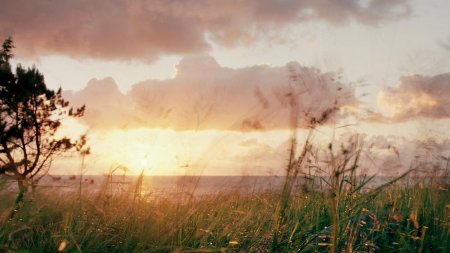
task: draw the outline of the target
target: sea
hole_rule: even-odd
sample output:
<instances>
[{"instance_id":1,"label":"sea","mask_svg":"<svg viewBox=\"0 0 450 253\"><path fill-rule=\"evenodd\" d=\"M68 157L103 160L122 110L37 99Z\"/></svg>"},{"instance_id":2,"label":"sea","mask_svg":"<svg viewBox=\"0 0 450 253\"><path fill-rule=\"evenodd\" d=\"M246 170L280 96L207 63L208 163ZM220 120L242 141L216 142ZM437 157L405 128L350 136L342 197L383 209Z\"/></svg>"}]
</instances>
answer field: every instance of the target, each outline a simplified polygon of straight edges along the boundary
<instances>
[{"instance_id":1,"label":"sea","mask_svg":"<svg viewBox=\"0 0 450 253\"><path fill-rule=\"evenodd\" d=\"M150 196L154 197L184 194L196 197L220 193L234 192L242 194L246 194L270 192L281 192L286 180L285 176L145 176L115 175L111 176L103 175L47 175L40 180L36 187L39 191L49 192L53 194L67 194L80 192L81 187L83 194L93 194L103 191L107 191L111 194L130 193L134 193L138 192L145 196ZM305 177L299 176L294 180L293 187L294 191L321 191L327 188L327 184L323 178L317 177ZM394 177L375 176L364 188L374 188L392 180ZM12 180L3 184L8 191L17 191L16 183ZM417 178L406 177L399 183L406 184L417 182ZM449 184L450 178L441 178L439 181Z\"/></svg>"}]
</instances>

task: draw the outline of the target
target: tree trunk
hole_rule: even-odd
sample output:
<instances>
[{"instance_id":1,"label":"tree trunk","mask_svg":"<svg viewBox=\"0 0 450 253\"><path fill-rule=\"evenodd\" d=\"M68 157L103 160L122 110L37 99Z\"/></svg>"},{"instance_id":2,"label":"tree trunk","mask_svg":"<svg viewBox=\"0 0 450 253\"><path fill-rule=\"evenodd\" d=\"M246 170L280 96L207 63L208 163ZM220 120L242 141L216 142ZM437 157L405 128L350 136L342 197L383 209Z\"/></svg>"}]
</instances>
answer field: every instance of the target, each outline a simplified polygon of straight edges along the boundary
<instances>
[{"instance_id":1,"label":"tree trunk","mask_svg":"<svg viewBox=\"0 0 450 253\"><path fill-rule=\"evenodd\" d=\"M14 208L11 213L10 218L12 219L14 216L18 211L22 205L24 199L24 195L25 195L28 189L27 183L25 177L21 177L17 180L19 192L15 200Z\"/></svg>"}]
</instances>

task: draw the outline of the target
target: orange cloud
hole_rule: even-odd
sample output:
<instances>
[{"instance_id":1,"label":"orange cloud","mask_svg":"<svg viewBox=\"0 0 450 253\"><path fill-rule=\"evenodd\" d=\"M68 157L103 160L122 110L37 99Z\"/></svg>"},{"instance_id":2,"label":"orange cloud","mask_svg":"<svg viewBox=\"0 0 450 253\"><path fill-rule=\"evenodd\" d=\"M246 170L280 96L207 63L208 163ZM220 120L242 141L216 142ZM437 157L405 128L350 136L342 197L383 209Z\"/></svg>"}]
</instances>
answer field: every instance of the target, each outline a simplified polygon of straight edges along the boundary
<instances>
[{"instance_id":1,"label":"orange cloud","mask_svg":"<svg viewBox=\"0 0 450 253\"><path fill-rule=\"evenodd\" d=\"M371 0L364 4L357 0L312 0L290 1L256 0L234 0L220 1L198 0L157 0L153 1L137 0L79 0L75 1L65 0L44 0L38 1L22 0L3 1L0 10L0 37L12 35L17 42L17 53L25 57L30 57L48 54L61 54L81 58L122 59L134 58L151 61L162 54L180 54L205 51L210 48L209 39L221 45L229 46L251 43L263 35L276 34L285 26L311 20L322 20L336 24L341 24L351 20L367 24L374 24L382 20L403 17L410 12L405 0Z\"/></svg>"},{"instance_id":2,"label":"orange cloud","mask_svg":"<svg viewBox=\"0 0 450 253\"><path fill-rule=\"evenodd\" d=\"M378 104L382 107L387 108L391 113L391 117L384 117L385 119L393 121L402 121L418 117L441 119L450 117L450 106L449 102L450 92L450 73L446 73L430 77L417 75L402 77L398 86L393 88L388 88L381 92L378 97Z\"/></svg>"},{"instance_id":3,"label":"orange cloud","mask_svg":"<svg viewBox=\"0 0 450 253\"><path fill-rule=\"evenodd\" d=\"M294 100L299 112L299 127L307 127L314 120L319 121L327 110L345 105L357 105L353 88L338 81L333 73L321 73L318 69L301 66L294 61L283 67L271 67L264 65L235 69L222 67L211 56L193 56L184 59L178 64L176 77L166 80L148 80L134 85L128 94L122 94L118 89L113 79L91 80L85 89L75 93L66 93L69 100L76 105L86 104L87 110L85 119L89 125L100 128L144 127L182 129L184 130L213 129L237 130L242 131L290 128L290 109ZM329 112L331 119L339 118L339 113Z\"/></svg>"}]
</instances>

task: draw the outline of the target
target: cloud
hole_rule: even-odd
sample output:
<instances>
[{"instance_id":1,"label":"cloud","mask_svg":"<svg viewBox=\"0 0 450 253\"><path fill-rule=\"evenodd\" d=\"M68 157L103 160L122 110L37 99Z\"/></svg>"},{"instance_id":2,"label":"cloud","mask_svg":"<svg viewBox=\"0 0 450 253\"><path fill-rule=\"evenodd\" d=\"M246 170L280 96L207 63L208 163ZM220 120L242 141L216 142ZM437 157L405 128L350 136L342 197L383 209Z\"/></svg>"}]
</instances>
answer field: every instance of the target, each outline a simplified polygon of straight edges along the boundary
<instances>
[{"instance_id":1,"label":"cloud","mask_svg":"<svg viewBox=\"0 0 450 253\"><path fill-rule=\"evenodd\" d=\"M382 107L387 109L391 112L391 116L387 117L379 115L377 118L381 120L396 121L403 121L420 117L439 119L450 118L450 103L448 98L450 97L450 73L445 73L434 76L430 76L414 75L402 77L398 86L381 91L378 97L378 104Z\"/></svg>"},{"instance_id":2,"label":"cloud","mask_svg":"<svg viewBox=\"0 0 450 253\"><path fill-rule=\"evenodd\" d=\"M318 121L328 109L348 105L357 105L353 88L338 81L333 73L321 73L318 69L300 66L297 62L292 62L283 67L271 67L264 65L235 69L222 67L212 57L203 55L184 58L177 66L177 73L174 78L165 80L148 80L134 85L129 93L123 95L111 78L100 80L91 80L86 88L78 92L69 94L68 99L77 105L87 104L86 120L88 124L101 128L136 127L167 128L182 130L221 129L245 131L278 129L291 127L290 110L293 103L298 107L299 127L308 127L314 119ZM328 115L331 121L342 116L339 112L331 111Z\"/></svg>"},{"instance_id":3,"label":"cloud","mask_svg":"<svg viewBox=\"0 0 450 253\"><path fill-rule=\"evenodd\" d=\"M372 25L384 20L402 18L410 12L409 7L405 0L371 0L362 2L358 0L302 0L298 1L248 0L211 1L207 0L157 0L153 1L137 0L80 0L76 1L64 0L44 0L40 1L16 0L14 1L3 1L0 10L0 37L12 35L17 42L17 53L25 57L30 57L48 54L61 54L79 58L124 59L138 59L151 61L163 54L180 54L204 52L210 48L209 40L224 46L233 46L237 44L250 44L262 36L269 34L276 34L286 26L313 20L321 20L335 24L341 24L351 21Z\"/></svg>"},{"instance_id":4,"label":"cloud","mask_svg":"<svg viewBox=\"0 0 450 253\"><path fill-rule=\"evenodd\" d=\"M421 140L417 139L409 139L396 136L390 136L376 135L369 139L367 143L371 145L370 151L371 159L382 174L399 173L411 169L415 169L422 172L433 172L436 168L445 169L447 165L446 162L450 154L450 138L441 138L437 139L433 138L426 138ZM393 166L398 168L393 170Z\"/></svg>"},{"instance_id":5,"label":"cloud","mask_svg":"<svg viewBox=\"0 0 450 253\"><path fill-rule=\"evenodd\" d=\"M136 118L133 108L133 102L128 95L122 94L114 80L111 77L103 79L94 79L90 80L85 88L79 92L65 91L63 93L63 97L69 101L75 107L79 107L85 104L88 108L83 117L83 121L93 128L125 128L130 126L137 126L138 118Z\"/></svg>"},{"instance_id":6,"label":"cloud","mask_svg":"<svg viewBox=\"0 0 450 253\"><path fill-rule=\"evenodd\" d=\"M440 41L439 44L445 49L449 51L450 51L450 35L449 35L446 41Z\"/></svg>"}]
</instances>

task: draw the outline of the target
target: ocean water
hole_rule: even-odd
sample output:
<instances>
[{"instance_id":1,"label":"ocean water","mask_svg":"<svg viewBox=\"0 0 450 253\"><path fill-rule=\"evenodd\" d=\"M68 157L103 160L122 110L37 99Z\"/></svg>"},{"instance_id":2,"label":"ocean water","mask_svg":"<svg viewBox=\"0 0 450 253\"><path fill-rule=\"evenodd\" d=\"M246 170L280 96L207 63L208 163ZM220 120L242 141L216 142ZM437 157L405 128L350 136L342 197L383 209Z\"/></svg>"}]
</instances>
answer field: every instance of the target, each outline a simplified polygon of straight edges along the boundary
<instances>
[{"instance_id":1,"label":"ocean water","mask_svg":"<svg viewBox=\"0 0 450 253\"><path fill-rule=\"evenodd\" d=\"M281 176L144 176L139 188L141 193L147 196L177 195L184 194L198 196L209 194L232 192L237 192L245 194L250 193L260 193L266 191L281 191L285 181L285 177ZM138 185L139 176L120 176L116 175L112 177L97 175L86 175L82 177L78 175L48 175L42 178L37 187L38 189L56 194L68 194L78 192L81 184L84 193L93 194L101 190L106 190L112 193L119 193L134 192ZM315 177L307 179L303 177L298 177L294 183L294 191L311 190L322 190L326 189L326 183L319 177ZM393 179L392 177L387 177L377 176L365 187L372 188L378 186ZM11 191L17 191L16 182L10 181L7 189ZM399 184L412 183L418 178L404 178ZM450 178L441 178L440 180L446 183L450 183Z\"/></svg>"},{"instance_id":2,"label":"ocean water","mask_svg":"<svg viewBox=\"0 0 450 253\"><path fill-rule=\"evenodd\" d=\"M197 196L202 195L229 192L251 193L276 190L281 189L286 179L280 176L143 176L141 186L142 192L148 195L190 194ZM137 187L139 176L114 176L110 178L106 176L96 176L88 175L81 178L78 176L61 175L45 176L39 183L38 188L49 190L58 189L58 192L64 193L68 193L79 190L80 184L85 191L93 193L105 188L115 193L133 191Z\"/></svg>"}]
</instances>

